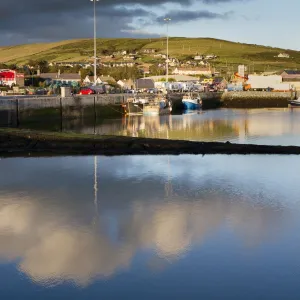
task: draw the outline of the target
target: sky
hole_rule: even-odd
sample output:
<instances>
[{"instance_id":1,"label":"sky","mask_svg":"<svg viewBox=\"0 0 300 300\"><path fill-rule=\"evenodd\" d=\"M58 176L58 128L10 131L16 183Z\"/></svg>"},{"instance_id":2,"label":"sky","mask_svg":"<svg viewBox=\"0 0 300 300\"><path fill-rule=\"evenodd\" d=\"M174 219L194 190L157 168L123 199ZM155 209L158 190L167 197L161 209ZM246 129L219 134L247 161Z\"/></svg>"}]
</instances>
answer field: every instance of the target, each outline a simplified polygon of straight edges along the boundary
<instances>
[{"instance_id":1,"label":"sky","mask_svg":"<svg viewBox=\"0 0 300 300\"><path fill-rule=\"evenodd\" d=\"M273 0L100 0L97 4L97 21L98 37L158 37L166 35L166 28L163 19L169 16L172 20L169 26L169 36L196 37L208 37L253 44L258 44L291 49L300 50L300 39L297 35L297 28L300 28L300 20L298 16L300 9L300 0L277 1ZM11 45L28 43L47 42L79 38L93 38L93 3L89 0L51 0L47 1L25 0L12 0L8 1L0 0L0 45Z\"/></svg>"}]
</instances>

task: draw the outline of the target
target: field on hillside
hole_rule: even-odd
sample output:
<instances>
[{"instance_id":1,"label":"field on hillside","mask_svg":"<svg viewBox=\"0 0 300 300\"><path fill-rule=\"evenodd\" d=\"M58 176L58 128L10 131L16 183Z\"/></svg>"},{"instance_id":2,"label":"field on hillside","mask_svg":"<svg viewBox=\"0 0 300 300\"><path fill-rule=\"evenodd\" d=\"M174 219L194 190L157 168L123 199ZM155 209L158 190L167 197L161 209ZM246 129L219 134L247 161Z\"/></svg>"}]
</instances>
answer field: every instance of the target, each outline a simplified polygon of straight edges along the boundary
<instances>
[{"instance_id":1,"label":"field on hillside","mask_svg":"<svg viewBox=\"0 0 300 300\"><path fill-rule=\"evenodd\" d=\"M243 44L226 41L207 38L170 38L169 47L171 57L186 58L192 57L197 54L214 54L218 56L211 64L219 68L232 68L236 69L236 65L243 64L248 65L251 70L252 67L256 71L266 71L279 70L289 68L293 69L300 68L300 52L256 45ZM13 46L0 48L0 62L5 63L12 63L23 64L32 59L36 60L41 59L51 62L68 61L88 61L93 55L93 40L89 39L74 40L51 43ZM106 55L118 50L138 51L144 48L155 48L162 53L166 53L166 39L128 39L97 39L97 51L98 55ZM282 52L289 53L290 59L276 57Z\"/></svg>"}]
</instances>

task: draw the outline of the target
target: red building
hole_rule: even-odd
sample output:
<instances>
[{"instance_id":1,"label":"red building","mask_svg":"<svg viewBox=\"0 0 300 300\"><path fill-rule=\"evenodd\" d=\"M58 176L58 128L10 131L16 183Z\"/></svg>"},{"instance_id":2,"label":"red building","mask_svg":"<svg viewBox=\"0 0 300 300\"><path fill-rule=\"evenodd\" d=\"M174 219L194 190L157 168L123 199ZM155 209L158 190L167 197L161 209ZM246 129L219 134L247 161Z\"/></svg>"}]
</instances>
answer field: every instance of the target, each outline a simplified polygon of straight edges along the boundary
<instances>
[{"instance_id":1,"label":"red building","mask_svg":"<svg viewBox=\"0 0 300 300\"><path fill-rule=\"evenodd\" d=\"M17 72L13 70L3 69L5 70L0 70L0 84L10 86L15 85L24 86L24 74L17 73Z\"/></svg>"}]
</instances>

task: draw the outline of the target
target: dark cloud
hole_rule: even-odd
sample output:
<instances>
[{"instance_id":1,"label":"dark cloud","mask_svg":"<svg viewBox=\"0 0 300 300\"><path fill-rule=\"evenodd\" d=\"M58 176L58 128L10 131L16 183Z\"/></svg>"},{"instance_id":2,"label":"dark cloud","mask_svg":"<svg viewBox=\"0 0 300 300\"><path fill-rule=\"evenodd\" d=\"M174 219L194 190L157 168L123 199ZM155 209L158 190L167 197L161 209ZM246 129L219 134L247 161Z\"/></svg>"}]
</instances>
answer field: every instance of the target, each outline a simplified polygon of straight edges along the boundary
<instances>
[{"instance_id":1,"label":"dark cloud","mask_svg":"<svg viewBox=\"0 0 300 300\"><path fill-rule=\"evenodd\" d=\"M52 41L63 39L81 38L92 37L93 17L93 4L88 0L74 0L70 1L62 0L41 1L31 0L12 0L8 1L0 1L0 45L21 43ZM224 18L226 15L205 11L192 12L187 10L174 11L174 5L184 5L185 8L189 8L193 3L201 2L209 5L212 4L235 1L248 1L246 0L113 0L101 0L97 4L98 26L98 35L102 37L144 36L148 33L142 28L148 24L161 21L164 17L151 12L160 5L162 6L156 11L161 11L161 15L168 15L172 17L174 22L178 22L201 19L209 19ZM168 4L173 10L168 12L163 4Z\"/></svg>"},{"instance_id":2,"label":"dark cloud","mask_svg":"<svg viewBox=\"0 0 300 300\"><path fill-rule=\"evenodd\" d=\"M183 10L179 10L177 11L170 11L164 18L168 17L172 19L172 23L176 23L185 22L192 20L205 19L225 19L229 17L233 12L227 12L223 14L215 13L208 11L193 11Z\"/></svg>"}]
</instances>

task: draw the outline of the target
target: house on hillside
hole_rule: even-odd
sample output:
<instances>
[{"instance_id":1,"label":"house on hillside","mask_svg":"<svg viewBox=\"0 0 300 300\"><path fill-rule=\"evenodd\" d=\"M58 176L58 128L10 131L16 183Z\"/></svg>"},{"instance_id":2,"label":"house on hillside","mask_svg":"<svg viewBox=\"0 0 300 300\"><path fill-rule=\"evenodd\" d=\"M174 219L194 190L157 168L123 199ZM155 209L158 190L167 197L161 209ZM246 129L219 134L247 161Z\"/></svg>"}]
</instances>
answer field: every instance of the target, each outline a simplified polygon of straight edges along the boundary
<instances>
[{"instance_id":1,"label":"house on hillside","mask_svg":"<svg viewBox=\"0 0 300 300\"><path fill-rule=\"evenodd\" d=\"M204 56L202 55L196 55L194 58L194 60L199 61L204 60Z\"/></svg>"},{"instance_id":2,"label":"house on hillside","mask_svg":"<svg viewBox=\"0 0 300 300\"><path fill-rule=\"evenodd\" d=\"M164 59L168 58L167 57L167 55L165 54L158 53L160 54L155 54L154 57Z\"/></svg>"},{"instance_id":3,"label":"house on hillside","mask_svg":"<svg viewBox=\"0 0 300 300\"><path fill-rule=\"evenodd\" d=\"M152 54L157 52L157 49L151 48L147 48L149 49L142 49L142 53L147 54Z\"/></svg>"},{"instance_id":4,"label":"house on hillside","mask_svg":"<svg viewBox=\"0 0 300 300\"><path fill-rule=\"evenodd\" d=\"M213 54L209 54L205 56L205 59L208 60L217 58L217 56Z\"/></svg>"},{"instance_id":5,"label":"house on hillside","mask_svg":"<svg viewBox=\"0 0 300 300\"><path fill-rule=\"evenodd\" d=\"M210 68L205 68L207 67L202 68L200 67L196 67L194 68L177 68L171 73L174 75L200 75L211 76L212 74L212 72Z\"/></svg>"},{"instance_id":6,"label":"house on hillside","mask_svg":"<svg viewBox=\"0 0 300 300\"><path fill-rule=\"evenodd\" d=\"M286 53L280 53L278 56L278 58L290 58L290 55Z\"/></svg>"},{"instance_id":7,"label":"house on hillside","mask_svg":"<svg viewBox=\"0 0 300 300\"><path fill-rule=\"evenodd\" d=\"M141 66L140 65L139 70L143 75L149 75L150 73L150 68L147 66Z\"/></svg>"}]
</instances>

